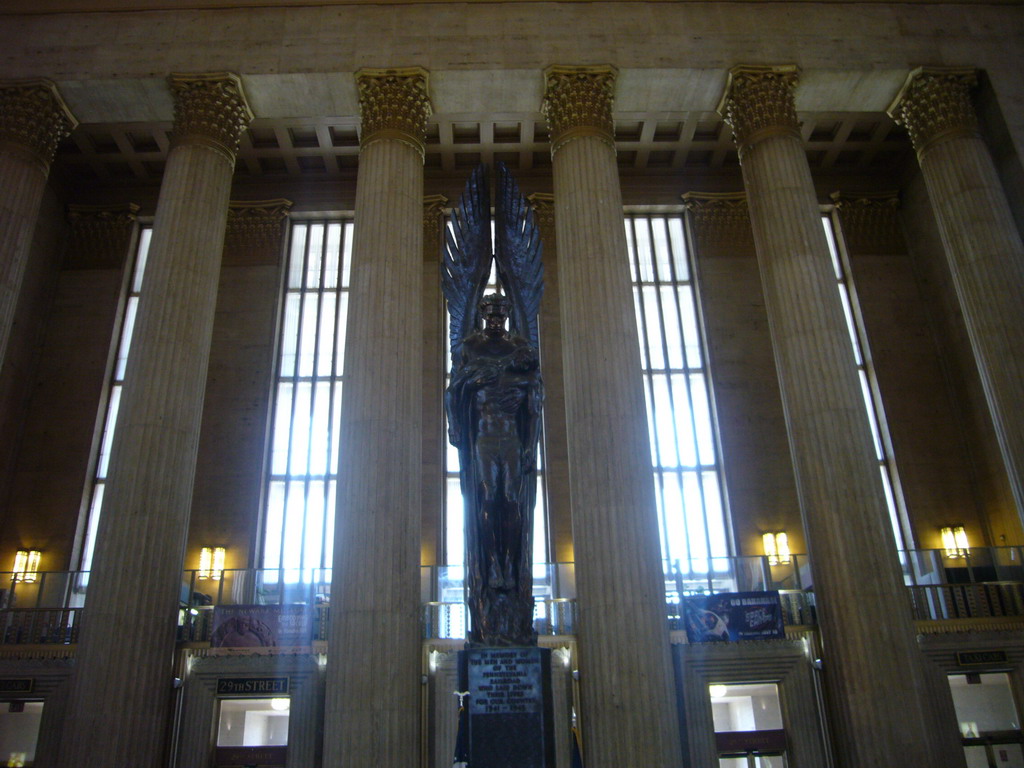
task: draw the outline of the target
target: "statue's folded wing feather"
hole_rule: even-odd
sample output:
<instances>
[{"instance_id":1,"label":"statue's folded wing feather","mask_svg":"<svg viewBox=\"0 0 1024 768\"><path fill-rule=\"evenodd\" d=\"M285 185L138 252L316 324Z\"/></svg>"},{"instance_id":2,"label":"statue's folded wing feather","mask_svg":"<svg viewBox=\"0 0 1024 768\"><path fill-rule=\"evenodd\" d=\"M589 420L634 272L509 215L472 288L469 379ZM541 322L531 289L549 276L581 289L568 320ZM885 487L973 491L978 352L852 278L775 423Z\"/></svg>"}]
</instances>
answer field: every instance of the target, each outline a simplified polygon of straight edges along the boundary
<instances>
[{"instance_id":1,"label":"statue's folded wing feather","mask_svg":"<svg viewBox=\"0 0 1024 768\"><path fill-rule=\"evenodd\" d=\"M543 290L543 271L540 233L531 207L520 193L516 182L503 163L497 164L498 186L496 197L496 258L499 281L512 302L511 331L523 337L536 349L539 345L538 317Z\"/></svg>"},{"instance_id":2,"label":"statue's folded wing feather","mask_svg":"<svg viewBox=\"0 0 1024 768\"><path fill-rule=\"evenodd\" d=\"M453 370L458 363L463 339L477 328L479 323L479 302L484 292L490 271L491 258L490 197L486 166L481 165L473 173L467 183L459 206L454 209L449 227L445 228L445 242L441 265L442 289L448 305L451 363Z\"/></svg>"}]
</instances>

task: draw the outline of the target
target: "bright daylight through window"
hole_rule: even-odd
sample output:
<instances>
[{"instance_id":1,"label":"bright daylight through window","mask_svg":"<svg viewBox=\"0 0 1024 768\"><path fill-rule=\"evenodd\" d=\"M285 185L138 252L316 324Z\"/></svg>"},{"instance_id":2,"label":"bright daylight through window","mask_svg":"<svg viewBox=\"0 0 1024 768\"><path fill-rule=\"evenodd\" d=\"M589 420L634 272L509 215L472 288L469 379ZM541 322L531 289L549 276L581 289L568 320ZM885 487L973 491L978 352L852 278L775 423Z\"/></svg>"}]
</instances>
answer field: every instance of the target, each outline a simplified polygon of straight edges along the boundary
<instances>
[{"instance_id":1,"label":"bright daylight through window","mask_svg":"<svg viewBox=\"0 0 1024 768\"><path fill-rule=\"evenodd\" d=\"M842 234L841 230L828 215L823 215L822 222L828 243L837 286L841 299L861 386L866 411L870 424L879 471L883 483L888 510L898 550L904 550L908 547L899 518L899 511L894 490L898 485L887 434L883 431L884 416L880 399L873 390L872 383L873 373L870 368L865 332L856 309L855 293L848 271L848 266L841 252Z\"/></svg>"},{"instance_id":2,"label":"bright daylight through window","mask_svg":"<svg viewBox=\"0 0 1024 768\"><path fill-rule=\"evenodd\" d=\"M729 555L707 370L694 283L681 216L628 214L625 219L639 335L662 549L667 569L684 578L728 571Z\"/></svg>"},{"instance_id":3,"label":"bright daylight through window","mask_svg":"<svg viewBox=\"0 0 1024 768\"><path fill-rule=\"evenodd\" d=\"M339 462L338 433L342 396L344 347L348 299L352 230L351 220L294 221L291 230L274 401L274 410L261 561L265 581L275 581L279 572L286 583L327 579L321 570L331 568L332 558L336 481Z\"/></svg>"},{"instance_id":4,"label":"bright daylight through window","mask_svg":"<svg viewBox=\"0 0 1024 768\"><path fill-rule=\"evenodd\" d=\"M88 572L91 568L109 467L110 452L115 430L121 395L123 389L128 358L152 233L152 227L145 227L141 229L134 260L134 265L126 299L120 333L118 338L116 358L108 395L99 452L96 462L94 480L90 489L89 511L80 564L81 571ZM88 584L88 574L84 573L80 581L81 588Z\"/></svg>"}]
</instances>

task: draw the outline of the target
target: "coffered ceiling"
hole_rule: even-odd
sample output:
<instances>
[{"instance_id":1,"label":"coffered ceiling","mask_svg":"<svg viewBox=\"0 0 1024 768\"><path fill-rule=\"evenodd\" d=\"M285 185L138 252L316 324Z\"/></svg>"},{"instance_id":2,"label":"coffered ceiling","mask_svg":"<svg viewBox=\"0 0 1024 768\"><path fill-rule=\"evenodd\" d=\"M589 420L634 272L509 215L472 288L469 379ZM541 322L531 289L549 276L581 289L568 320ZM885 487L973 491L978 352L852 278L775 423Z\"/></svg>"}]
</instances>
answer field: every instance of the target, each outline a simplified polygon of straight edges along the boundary
<instances>
[{"instance_id":1,"label":"coffered ceiling","mask_svg":"<svg viewBox=\"0 0 1024 768\"><path fill-rule=\"evenodd\" d=\"M735 171L739 164L729 129L715 112L620 113L616 115L617 155L622 175L698 175ZM354 178L358 161L358 119L257 119L243 137L236 169L236 184L251 180L300 179L309 180ZM439 115L428 125L426 167L427 176L458 175L482 162L503 161L519 175L547 175L551 163L546 124L539 113L511 113L487 116L451 114ZM79 127L60 149L54 171L68 183L99 186L158 185L169 148L170 122L90 124ZM843 113L802 114L802 132L811 169L826 171L871 171L896 167L907 159L911 149L906 133L882 113Z\"/></svg>"}]
</instances>

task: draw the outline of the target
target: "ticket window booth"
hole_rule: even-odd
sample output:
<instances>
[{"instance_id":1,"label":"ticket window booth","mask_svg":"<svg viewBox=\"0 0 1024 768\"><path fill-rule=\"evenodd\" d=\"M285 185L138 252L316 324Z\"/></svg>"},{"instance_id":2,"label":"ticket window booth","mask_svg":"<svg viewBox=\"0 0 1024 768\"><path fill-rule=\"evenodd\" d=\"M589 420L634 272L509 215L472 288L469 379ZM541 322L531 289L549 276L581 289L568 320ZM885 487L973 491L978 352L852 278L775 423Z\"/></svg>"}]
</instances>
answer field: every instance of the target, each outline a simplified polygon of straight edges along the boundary
<instances>
[{"instance_id":1,"label":"ticket window booth","mask_svg":"<svg viewBox=\"0 0 1024 768\"><path fill-rule=\"evenodd\" d=\"M0 702L0 766L6 766L10 768L28 768L35 765L35 754L43 708L43 701L13 700Z\"/></svg>"},{"instance_id":2,"label":"ticket window booth","mask_svg":"<svg viewBox=\"0 0 1024 768\"><path fill-rule=\"evenodd\" d=\"M1009 676L1004 672L952 674L948 676L968 768L1024 768L1024 745L1018 712L1013 699Z\"/></svg>"},{"instance_id":3,"label":"ticket window booth","mask_svg":"<svg viewBox=\"0 0 1024 768\"><path fill-rule=\"evenodd\" d=\"M219 698L214 765L218 768L282 768L286 765L291 700L287 697L268 698Z\"/></svg>"},{"instance_id":4,"label":"ticket window booth","mask_svg":"<svg viewBox=\"0 0 1024 768\"><path fill-rule=\"evenodd\" d=\"M713 715L719 768L786 768L786 739L777 684L772 682L760 683L713 683L708 686Z\"/></svg>"}]
</instances>

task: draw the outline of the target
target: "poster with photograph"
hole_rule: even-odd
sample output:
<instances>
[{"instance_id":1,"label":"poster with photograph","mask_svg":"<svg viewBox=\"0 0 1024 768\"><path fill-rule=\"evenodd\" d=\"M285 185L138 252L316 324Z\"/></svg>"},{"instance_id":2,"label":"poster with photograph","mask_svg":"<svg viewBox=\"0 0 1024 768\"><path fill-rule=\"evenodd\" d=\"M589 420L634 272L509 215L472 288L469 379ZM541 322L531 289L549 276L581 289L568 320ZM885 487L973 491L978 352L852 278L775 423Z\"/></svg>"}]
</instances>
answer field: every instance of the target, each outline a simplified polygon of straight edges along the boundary
<instances>
[{"instance_id":1,"label":"poster with photograph","mask_svg":"<svg viewBox=\"0 0 1024 768\"><path fill-rule=\"evenodd\" d=\"M690 643L703 642L733 642L756 639L785 639L781 602L777 591L762 592L742 592L684 597L684 607L687 638Z\"/></svg>"},{"instance_id":2,"label":"poster with photograph","mask_svg":"<svg viewBox=\"0 0 1024 768\"><path fill-rule=\"evenodd\" d=\"M219 605L214 608L213 627L211 634L211 647L237 648L310 646L312 637L312 624L310 611L303 605Z\"/></svg>"}]
</instances>

